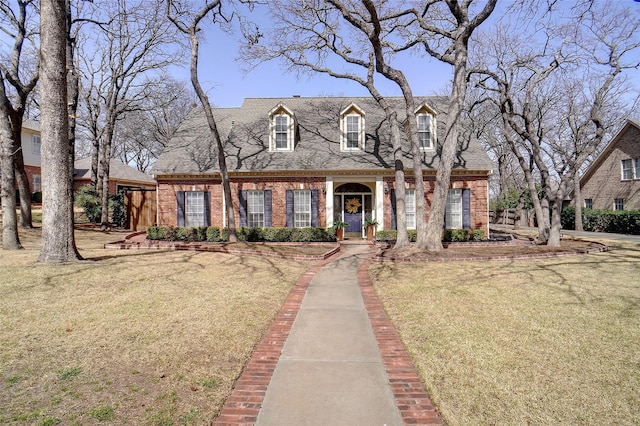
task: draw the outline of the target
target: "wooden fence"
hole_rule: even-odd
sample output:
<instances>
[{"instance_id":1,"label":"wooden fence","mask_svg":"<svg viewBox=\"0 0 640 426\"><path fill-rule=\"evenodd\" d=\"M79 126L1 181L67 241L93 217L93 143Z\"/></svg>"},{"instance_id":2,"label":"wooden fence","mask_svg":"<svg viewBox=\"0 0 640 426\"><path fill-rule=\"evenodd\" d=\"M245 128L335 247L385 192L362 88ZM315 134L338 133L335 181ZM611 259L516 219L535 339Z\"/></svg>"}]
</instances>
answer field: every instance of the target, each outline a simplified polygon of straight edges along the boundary
<instances>
[{"instance_id":1,"label":"wooden fence","mask_svg":"<svg viewBox=\"0 0 640 426\"><path fill-rule=\"evenodd\" d=\"M131 190L124 193L124 199L126 212L127 216L126 221L126 226L133 231L139 231L146 230L148 226L156 225L157 202L155 190Z\"/></svg>"}]
</instances>

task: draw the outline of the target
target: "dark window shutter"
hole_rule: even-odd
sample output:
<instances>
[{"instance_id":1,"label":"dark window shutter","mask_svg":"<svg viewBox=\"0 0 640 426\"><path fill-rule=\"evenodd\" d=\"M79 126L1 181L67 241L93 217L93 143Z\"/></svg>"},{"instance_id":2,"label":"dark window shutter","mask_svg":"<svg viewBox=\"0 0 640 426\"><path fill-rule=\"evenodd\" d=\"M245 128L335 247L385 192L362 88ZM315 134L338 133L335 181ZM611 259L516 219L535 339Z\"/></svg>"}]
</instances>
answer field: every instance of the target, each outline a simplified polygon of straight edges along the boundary
<instances>
[{"instance_id":1,"label":"dark window shutter","mask_svg":"<svg viewBox=\"0 0 640 426\"><path fill-rule=\"evenodd\" d=\"M263 190L264 198L264 227L272 227L272 190Z\"/></svg>"},{"instance_id":2,"label":"dark window shutter","mask_svg":"<svg viewBox=\"0 0 640 426\"><path fill-rule=\"evenodd\" d=\"M311 227L319 227L319 193L317 189L313 189L315 190L311 190Z\"/></svg>"},{"instance_id":3,"label":"dark window shutter","mask_svg":"<svg viewBox=\"0 0 640 426\"><path fill-rule=\"evenodd\" d=\"M211 218L210 197L210 191L205 191L204 194L204 226L208 226L207 227L211 226Z\"/></svg>"},{"instance_id":4,"label":"dark window shutter","mask_svg":"<svg viewBox=\"0 0 640 426\"><path fill-rule=\"evenodd\" d=\"M290 228L294 227L294 190L286 190L286 227Z\"/></svg>"},{"instance_id":5,"label":"dark window shutter","mask_svg":"<svg viewBox=\"0 0 640 426\"><path fill-rule=\"evenodd\" d=\"M396 198L395 189L391 189L390 191L391 213L391 229L397 229L396 208Z\"/></svg>"},{"instance_id":6,"label":"dark window shutter","mask_svg":"<svg viewBox=\"0 0 640 426\"><path fill-rule=\"evenodd\" d=\"M471 210L470 195L471 191L467 188L462 190L462 219L463 229L471 229Z\"/></svg>"},{"instance_id":7,"label":"dark window shutter","mask_svg":"<svg viewBox=\"0 0 640 426\"><path fill-rule=\"evenodd\" d=\"M177 225L180 226L185 226L185 192L183 191L177 191Z\"/></svg>"},{"instance_id":8,"label":"dark window shutter","mask_svg":"<svg viewBox=\"0 0 640 426\"><path fill-rule=\"evenodd\" d=\"M248 222L247 221L247 190L240 190L239 193L239 206L240 226L242 227L246 227Z\"/></svg>"}]
</instances>

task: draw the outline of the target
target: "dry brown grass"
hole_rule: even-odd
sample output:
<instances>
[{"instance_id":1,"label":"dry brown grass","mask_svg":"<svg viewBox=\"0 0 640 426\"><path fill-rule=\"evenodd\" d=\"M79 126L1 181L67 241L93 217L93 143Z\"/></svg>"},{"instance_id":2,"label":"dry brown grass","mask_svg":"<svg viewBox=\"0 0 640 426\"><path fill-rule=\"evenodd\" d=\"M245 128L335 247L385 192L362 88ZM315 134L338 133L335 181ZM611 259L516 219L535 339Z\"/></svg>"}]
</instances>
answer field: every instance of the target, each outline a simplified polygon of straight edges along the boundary
<instances>
[{"instance_id":1,"label":"dry brown grass","mask_svg":"<svg viewBox=\"0 0 640 426\"><path fill-rule=\"evenodd\" d=\"M611 251L606 253L531 260L455 263L382 263L374 265L370 272L382 301L418 368L434 401L450 425L509 424L605 424L638 425L640 417L640 250L638 245L609 242Z\"/></svg>"},{"instance_id":2,"label":"dry brown grass","mask_svg":"<svg viewBox=\"0 0 640 426\"><path fill-rule=\"evenodd\" d=\"M218 412L256 343L269 325L295 282L310 264L288 260L284 262L259 257L197 252L118 251L101 249L104 243L121 239L123 234L76 231L77 244L86 261L60 266L43 265L36 262L39 248L38 230L20 233L25 250L16 252L0 251L0 257L0 424L117 424L209 424Z\"/></svg>"}]
</instances>

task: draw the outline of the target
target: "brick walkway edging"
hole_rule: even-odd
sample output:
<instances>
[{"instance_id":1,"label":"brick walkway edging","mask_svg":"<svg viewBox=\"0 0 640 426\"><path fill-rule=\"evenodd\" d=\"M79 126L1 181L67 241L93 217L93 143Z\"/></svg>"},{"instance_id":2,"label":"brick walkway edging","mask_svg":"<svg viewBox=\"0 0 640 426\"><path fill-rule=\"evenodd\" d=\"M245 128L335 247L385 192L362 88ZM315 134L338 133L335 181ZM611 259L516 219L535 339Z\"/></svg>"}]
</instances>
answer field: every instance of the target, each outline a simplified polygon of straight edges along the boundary
<instances>
[{"instance_id":1,"label":"brick walkway edging","mask_svg":"<svg viewBox=\"0 0 640 426\"><path fill-rule=\"evenodd\" d=\"M368 269L371 263L371 259L367 259L358 268L357 277L363 299L383 361L384 367L394 395L396 403L405 425L441 425L445 424L432 402L425 389L414 365L405 349L403 344L395 328L388 317L374 289L368 273Z\"/></svg>"},{"instance_id":2,"label":"brick walkway edging","mask_svg":"<svg viewBox=\"0 0 640 426\"><path fill-rule=\"evenodd\" d=\"M317 263L306 271L290 292L283 306L265 335L257 345L248 363L242 372L216 420L215 425L222 426L254 425L256 421L266 392L285 342L288 337L309 285L315 275L322 267L338 258L342 254L338 252L333 256Z\"/></svg>"}]
</instances>

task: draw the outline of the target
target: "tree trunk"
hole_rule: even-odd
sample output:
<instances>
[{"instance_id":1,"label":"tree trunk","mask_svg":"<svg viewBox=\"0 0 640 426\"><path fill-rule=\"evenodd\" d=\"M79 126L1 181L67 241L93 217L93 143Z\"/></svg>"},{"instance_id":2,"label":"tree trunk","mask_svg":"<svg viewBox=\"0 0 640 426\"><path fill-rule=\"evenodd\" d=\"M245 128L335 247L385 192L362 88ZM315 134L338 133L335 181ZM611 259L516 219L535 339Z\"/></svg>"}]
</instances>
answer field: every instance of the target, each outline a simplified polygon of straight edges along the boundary
<instances>
[{"instance_id":1,"label":"tree trunk","mask_svg":"<svg viewBox=\"0 0 640 426\"><path fill-rule=\"evenodd\" d=\"M400 131L397 119L397 113L393 110L389 115L391 136L394 153L395 183L396 213L396 226L397 234L394 249L400 248L409 244L409 240L406 222L406 199L404 166L401 159L401 138Z\"/></svg>"},{"instance_id":2,"label":"tree trunk","mask_svg":"<svg viewBox=\"0 0 640 426\"><path fill-rule=\"evenodd\" d=\"M15 179L16 186L19 192L20 210L21 213L19 226L23 228L33 228L32 222L31 201L31 192L30 183L28 179L28 176L25 170L23 155L21 151L19 151L13 156L15 171ZM17 138L18 144L22 144L20 136Z\"/></svg>"},{"instance_id":3,"label":"tree trunk","mask_svg":"<svg viewBox=\"0 0 640 426\"><path fill-rule=\"evenodd\" d=\"M69 160L68 150L69 142L67 95L66 61L67 23L65 2L53 0L41 0L41 75L42 159L42 178L46 186L43 196L42 246L38 261L46 263L60 263L78 260L80 257L76 248L73 230L73 212L70 199Z\"/></svg>"},{"instance_id":4,"label":"tree trunk","mask_svg":"<svg viewBox=\"0 0 640 426\"><path fill-rule=\"evenodd\" d=\"M9 123L5 109L6 105L0 102L0 170L1 182L0 180L2 211L2 239L3 249L8 250L15 250L22 249L18 234L15 191L14 164L13 157L11 127ZM4 91L4 85L0 84L0 91Z\"/></svg>"},{"instance_id":5,"label":"tree trunk","mask_svg":"<svg viewBox=\"0 0 640 426\"><path fill-rule=\"evenodd\" d=\"M102 144L102 152L100 156L100 190L99 194L101 201L101 229L106 230L109 226L109 212L108 208L109 192L109 180L111 151L111 144L114 132L114 127L110 120L109 114L108 114L106 127Z\"/></svg>"},{"instance_id":6,"label":"tree trunk","mask_svg":"<svg viewBox=\"0 0 640 426\"><path fill-rule=\"evenodd\" d=\"M459 38L455 43L454 76L445 134L436 175L436 180L430 214L427 226L427 250L432 251L439 251L443 249L442 242L442 231L444 227L444 219L451 174L458 145L459 126L461 114L464 109L464 104L466 95L467 61L467 43Z\"/></svg>"},{"instance_id":7,"label":"tree trunk","mask_svg":"<svg viewBox=\"0 0 640 426\"><path fill-rule=\"evenodd\" d=\"M79 78L75 61L74 46L75 38L71 36L72 21L71 6L71 0L66 0L67 18L67 42L66 46L67 58L67 68L68 102L69 112L68 147L69 162L70 166L69 170L70 192L69 197L72 213L74 208L74 186L75 164L75 135L79 94ZM71 224L73 227L74 219L74 215L72 215L72 220Z\"/></svg>"},{"instance_id":8,"label":"tree trunk","mask_svg":"<svg viewBox=\"0 0 640 426\"><path fill-rule=\"evenodd\" d=\"M574 190L574 196L575 214L574 218L575 226L575 231L583 231L584 229L583 225L582 208L582 200L580 180L578 171L576 171L573 176Z\"/></svg>"},{"instance_id":9,"label":"tree trunk","mask_svg":"<svg viewBox=\"0 0 640 426\"><path fill-rule=\"evenodd\" d=\"M211 137L214 141L216 150L223 188L228 224L228 236L229 242L237 242L236 226L229 179L226 163L226 159L223 145L219 134L214 116L207 96L199 83L197 67L198 67L199 45L197 37L197 31L194 27L192 33L189 34L191 43L191 62L190 71L191 81L195 91L203 107L210 130Z\"/></svg>"}]
</instances>

